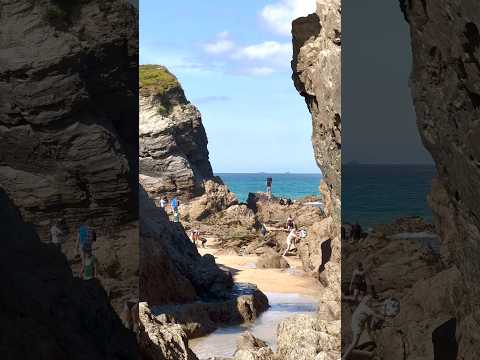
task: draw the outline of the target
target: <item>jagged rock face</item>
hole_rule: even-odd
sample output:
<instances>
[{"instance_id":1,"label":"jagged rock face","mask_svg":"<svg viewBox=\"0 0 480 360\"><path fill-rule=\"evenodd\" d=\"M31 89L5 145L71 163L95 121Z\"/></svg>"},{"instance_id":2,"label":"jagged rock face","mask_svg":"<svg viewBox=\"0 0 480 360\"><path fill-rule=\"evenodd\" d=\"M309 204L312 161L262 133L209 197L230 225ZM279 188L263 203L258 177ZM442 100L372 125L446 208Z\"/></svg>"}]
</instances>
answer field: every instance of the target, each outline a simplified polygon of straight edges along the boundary
<instances>
[{"instance_id":1,"label":"jagged rock face","mask_svg":"<svg viewBox=\"0 0 480 360\"><path fill-rule=\"evenodd\" d=\"M199 360L188 346L188 338L180 325L176 324L161 324L152 313L147 303L141 302L139 305L139 343L142 350L143 359L148 360Z\"/></svg>"},{"instance_id":2,"label":"jagged rock face","mask_svg":"<svg viewBox=\"0 0 480 360\"><path fill-rule=\"evenodd\" d=\"M150 194L156 197L167 195L179 195L184 198L189 198L200 195L204 192L203 181L213 178L207 146L208 141L202 122L201 115L197 108L188 102L180 85L175 77L164 67L155 65L145 65L140 67L140 179L141 183Z\"/></svg>"},{"instance_id":3,"label":"jagged rock face","mask_svg":"<svg viewBox=\"0 0 480 360\"><path fill-rule=\"evenodd\" d=\"M216 298L228 295L234 282L230 274L220 269L215 263L213 256L209 255L201 256L186 234L182 226L178 223L171 223L164 211L156 206L142 188L140 194L140 281L140 300L148 302L150 306L171 303L185 303L194 301L201 297L209 297Z\"/></svg>"},{"instance_id":4,"label":"jagged rock face","mask_svg":"<svg viewBox=\"0 0 480 360\"><path fill-rule=\"evenodd\" d=\"M136 12L131 5L121 0L101 2L87 1L72 2L68 5L55 1L6 0L2 2L0 14L3 27L0 43L3 50L0 89L0 183L20 209L25 219L39 226L47 225L49 220L64 215L70 225L89 217L99 224L110 218L120 221L136 217L137 200L136 187L138 136L132 123L138 112L137 94L138 90L137 77L138 33Z\"/></svg>"},{"instance_id":5,"label":"jagged rock face","mask_svg":"<svg viewBox=\"0 0 480 360\"><path fill-rule=\"evenodd\" d=\"M122 324L109 303L109 299L97 280L84 281L73 277L66 258L53 246L41 242L31 226L25 224L4 191L0 189L0 237L2 241L2 250L0 254L0 273L2 280L2 290L0 294L0 305L3 310L0 314L0 357L7 359L133 359L139 359L135 338Z\"/></svg>"},{"instance_id":6,"label":"jagged rock face","mask_svg":"<svg viewBox=\"0 0 480 360\"><path fill-rule=\"evenodd\" d=\"M480 270L480 204L480 124L478 120L480 115L480 2L474 1L410 1L406 7L407 17L410 23L413 61L411 84L419 129L423 142L437 164L438 178L429 197L435 219L435 223L441 238L444 259L458 268L462 276L466 300L457 317L459 348L459 358L471 358L472 354L480 353L479 342L471 328L480 326L478 306L472 305L478 303L480 288L478 281Z\"/></svg>"},{"instance_id":7,"label":"jagged rock face","mask_svg":"<svg viewBox=\"0 0 480 360\"><path fill-rule=\"evenodd\" d=\"M317 264L325 245L328 244L329 261L318 269L319 279L324 288L317 316L299 320L298 318L284 321L280 326L278 355L280 359L327 359L340 358L340 262L341 256L340 252L341 164L341 4L339 0L317 0L317 13L295 20L292 25L293 46L292 77L296 88L305 99L311 114L313 127L312 140L316 159L324 177L320 187L323 198L325 213L328 217L315 227L315 236L309 240L303 251L304 264ZM291 340L301 333L297 341Z\"/></svg>"},{"instance_id":8,"label":"jagged rock face","mask_svg":"<svg viewBox=\"0 0 480 360\"><path fill-rule=\"evenodd\" d=\"M293 47L293 57L292 64L294 85L304 98L312 115L313 128L312 141L315 153L315 157L331 192L331 196L334 202L340 201L341 183L341 100L340 92L341 64L340 56L341 52L340 2L337 0L317 1L317 13L295 20L292 25ZM339 217L340 205L334 203L334 212Z\"/></svg>"}]
</instances>

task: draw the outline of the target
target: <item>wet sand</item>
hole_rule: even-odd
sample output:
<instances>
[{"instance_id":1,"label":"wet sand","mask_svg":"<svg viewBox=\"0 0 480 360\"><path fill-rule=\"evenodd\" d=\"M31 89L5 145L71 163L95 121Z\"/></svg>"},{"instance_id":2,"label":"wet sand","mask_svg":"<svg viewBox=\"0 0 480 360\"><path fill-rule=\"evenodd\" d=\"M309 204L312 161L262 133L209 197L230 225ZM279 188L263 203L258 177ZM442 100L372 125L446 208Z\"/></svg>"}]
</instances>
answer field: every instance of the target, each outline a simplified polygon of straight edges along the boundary
<instances>
[{"instance_id":1,"label":"wet sand","mask_svg":"<svg viewBox=\"0 0 480 360\"><path fill-rule=\"evenodd\" d=\"M263 293L283 293L296 294L316 298L320 298L321 288L317 280L310 275L303 271L301 263L298 257L292 256L286 256L285 258L290 265L290 269L256 269L255 266L259 256L251 255L247 256L231 255L218 255L219 250L215 246L215 240L209 237L206 248L199 248L199 252L203 255L208 253L214 255L217 263L229 269L233 274L235 282L247 282L255 284Z\"/></svg>"}]
</instances>

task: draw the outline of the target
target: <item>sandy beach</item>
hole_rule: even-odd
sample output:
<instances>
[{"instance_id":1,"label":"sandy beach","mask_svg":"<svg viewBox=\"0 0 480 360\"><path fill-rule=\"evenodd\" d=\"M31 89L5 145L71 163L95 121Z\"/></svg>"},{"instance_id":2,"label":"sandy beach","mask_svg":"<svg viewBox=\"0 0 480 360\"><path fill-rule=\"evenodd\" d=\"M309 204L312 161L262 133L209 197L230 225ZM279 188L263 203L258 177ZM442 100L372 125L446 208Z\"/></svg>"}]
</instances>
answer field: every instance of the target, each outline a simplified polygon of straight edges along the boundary
<instances>
[{"instance_id":1,"label":"sandy beach","mask_svg":"<svg viewBox=\"0 0 480 360\"><path fill-rule=\"evenodd\" d=\"M205 248L198 248L200 254L212 254L215 258L218 265L228 268L232 272L235 282L247 282L256 284L261 291L267 293L293 293L310 297L319 298L321 293L321 288L318 281L305 272L302 268L301 262L296 256L289 256L285 257L291 267L288 269L256 269L255 266L259 256L251 255L242 256L236 255L226 255L218 254L219 250L216 246L215 238L208 238L207 244Z\"/></svg>"}]
</instances>

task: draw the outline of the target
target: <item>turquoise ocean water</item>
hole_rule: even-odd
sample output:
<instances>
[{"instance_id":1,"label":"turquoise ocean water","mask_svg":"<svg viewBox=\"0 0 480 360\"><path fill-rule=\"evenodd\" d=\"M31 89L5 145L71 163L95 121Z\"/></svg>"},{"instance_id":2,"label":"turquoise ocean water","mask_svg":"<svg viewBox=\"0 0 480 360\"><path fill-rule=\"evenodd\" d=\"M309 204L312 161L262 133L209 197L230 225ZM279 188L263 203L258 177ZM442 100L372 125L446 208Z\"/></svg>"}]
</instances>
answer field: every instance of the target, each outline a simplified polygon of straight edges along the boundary
<instances>
[{"instance_id":1,"label":"turquoise ocean water","mask_svg":"<svg viewBox=\"0 0 480 360\"><path fill-rule=\"evenodd\" d=\"M426 199L431 187L431 181L436 172L434 167L429 165L347 165L342 167L342 222L353 222L357 221L365 227L380 224L390 223L401 217L412 216L420 216L430 222L432 215ZM310 195L319 195L320 174L223 174L218 174L231 190L236 194L240 201L246 201L249 192L266 191L266 178L270 176L273 180L272 191L275 196L296 199Z\"/></svg>"},{"instance_id":2,"label":"turquoise ocean water","mask_svg":"<svg viewBox=\"0 0 480 360\"><path fill-rule=\"evenodd\" d=\"M414 216L419 216L431 222L432 214L427 204L427 196L431 187L431 182L436 173L434 166L428 165L348 165L342 167L342 223L358 221L363 227L379 224L388 224L401 217Z\"/></svg>"},{"instance_id":3,"label":"turquoise ocean water","mask_svg":"<svg viewBox=\"0 0 480 360\"><path fill-rule=\"evenodd\" d=\"M311 195L320 195L319 190L319 186L321 178L321 174L267 174L263 173L249 174L219 173L218 174L231 191L235 193L237 197L240 201L245 202L249 192L266 192L266 177L272 177L272 192L274 196L287 198L296 199Z\"/></svg>"}]
</instances>

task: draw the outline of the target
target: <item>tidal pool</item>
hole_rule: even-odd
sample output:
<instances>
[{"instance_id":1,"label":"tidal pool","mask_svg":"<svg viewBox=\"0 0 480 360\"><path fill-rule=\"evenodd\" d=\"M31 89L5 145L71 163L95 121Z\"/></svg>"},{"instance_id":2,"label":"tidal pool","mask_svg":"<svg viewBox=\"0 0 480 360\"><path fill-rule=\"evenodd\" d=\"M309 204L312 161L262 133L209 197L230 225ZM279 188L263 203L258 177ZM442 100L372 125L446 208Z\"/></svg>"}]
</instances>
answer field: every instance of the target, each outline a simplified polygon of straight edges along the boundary
<instances>
[{"instance_id":1,"label":"tidal pool","mask_svg":"<svg viewBox=\"0 0 480 360\"><path fill-rule=\"evenodd\" d=\"M214 357L232 357L236 347L236 340L243 332L249 330L256 337L267 342L271 348L275 351L277 346L276 335L278 323L291 316L299 314L314 313L317 309L317 302L314 298L296 294L280 293L266 293L271 307L265 312L252 324L244 324L232 326L221 327L211 334L207 336L189 341L189 345L198 358L202 360Z\"/></svg>"}]
</instances>

